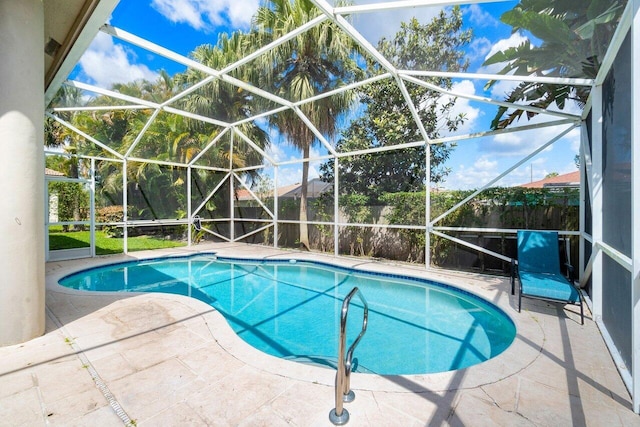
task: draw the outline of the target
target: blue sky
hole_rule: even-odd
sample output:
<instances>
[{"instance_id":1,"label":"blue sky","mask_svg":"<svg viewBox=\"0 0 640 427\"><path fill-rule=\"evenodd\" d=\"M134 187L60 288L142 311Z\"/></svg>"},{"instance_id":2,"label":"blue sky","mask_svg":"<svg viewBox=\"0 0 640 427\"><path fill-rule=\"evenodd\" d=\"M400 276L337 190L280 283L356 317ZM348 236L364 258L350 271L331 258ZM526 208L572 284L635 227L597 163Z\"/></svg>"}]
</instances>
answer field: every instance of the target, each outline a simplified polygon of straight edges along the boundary
<instances>
[{"instance_id":1,"label":"blue sky","mask_svg":"<svg viewBox=\"0 0 640 427\"><path fill-rule=\"evenodd\" d=\"M215 44L219 33L248 29L251 17L258 6L258 0L121 0L110 20L110 24L186 56L197 46L206 43ZM534 149L560 132L563 128L554 127L523 133L512 133L489 138L461 141L446 164L452 171L442 187L464 189L475 188L487 182ZM185 67L100 33L82 58L70 78L109 88L114 83L132 81L138 79L156 80L158 70L163 69L172 74L183 71ZM511 34L511 28L500 23L499 18L503 12L512 8L517 2L482 3L463 7L465 25L473 28L474 38L467 51L471 72L497 72L501 67L482 67L485 58L498 51L521 43L528 36L519 33ZM502 185L515 185L542 178L550 172L565 173L575 171L574 156L578 152L579 132L574 132L544 151L497 184ZM358 15L353 18L353 26L374 45L381 36L391 37L397 31L400 22L415 16L422 22L428 22L438 11L433 8L412 8L412 9ZM465 111L468 120L458 133L486 131L498 107L458 98L456 111ZM460 78L453 83L455 92L485 96L501 101L513 86L513 82L501 82L485 92L483 87L486 82ZM300 154L287 145L276 133L272 133L273 142L267 153L279 161L299 158ZM279 185L285 185L300 181L301 163L282 168L279 174ZM311 176L317 176L320 162L314 162L311 168ZM519 124L539 123L544 118L538 117L530 122L523 118ZM570 105L563 111L579 114L577 106ZM325 154L327 150L317 147L311 154Z\"/></svg>"}]
</instances>

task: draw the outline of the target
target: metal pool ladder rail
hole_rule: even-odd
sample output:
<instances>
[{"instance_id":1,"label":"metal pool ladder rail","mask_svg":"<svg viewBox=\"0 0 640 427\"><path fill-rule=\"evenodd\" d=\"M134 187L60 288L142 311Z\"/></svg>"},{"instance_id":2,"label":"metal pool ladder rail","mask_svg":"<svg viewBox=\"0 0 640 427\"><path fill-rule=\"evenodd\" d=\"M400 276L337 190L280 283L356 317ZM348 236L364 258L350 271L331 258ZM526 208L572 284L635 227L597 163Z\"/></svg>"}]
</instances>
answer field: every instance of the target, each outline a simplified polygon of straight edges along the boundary
<instances>
[{"instance_id":1,"label":"metal pool ladder rail","mask_svg":"<svg viewBox=\"0 0 640 427\"><path fill-rule=\"evenodd\" d=\"M344 300L342 306L341 313L339 337L338 362L335 385L335 408L330 411L329 418L334 425L342 425L347 423L349 419L349 414L347 410L343 408L343 402L352 402L355 398L355 394L350 388L350 377L352 366L352 358L354 350L365 333L367 328L368 316L368 305L361 291L359 291L358 287L354 287ZM357 294L361 301L364 309L362 329L358 336L349 348L345 356L347 316L351 299Z\"/></svg>"}]
</instances>

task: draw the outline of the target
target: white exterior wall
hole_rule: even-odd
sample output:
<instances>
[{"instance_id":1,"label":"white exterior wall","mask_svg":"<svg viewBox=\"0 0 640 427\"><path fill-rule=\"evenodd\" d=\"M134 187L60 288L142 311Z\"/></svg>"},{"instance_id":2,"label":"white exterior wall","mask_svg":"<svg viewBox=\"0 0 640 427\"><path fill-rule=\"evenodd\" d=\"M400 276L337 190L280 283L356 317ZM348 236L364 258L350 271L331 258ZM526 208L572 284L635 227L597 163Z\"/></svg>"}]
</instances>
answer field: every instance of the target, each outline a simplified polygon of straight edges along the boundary
<instances>
[{"instance_id":1,"label":"white exterior wall","mask_svg":"<svg viewBox=\"0 0 640 427\"><path fill-rule=\"evenodd\" d=\"M44 25L43 2L39 0L23 0L19 1L0 1L0 99L0 196L0 347L26 341L44 333L45 326L44 243L44 159L43 155L44 91Z\"/></svg>"}]
</instances>

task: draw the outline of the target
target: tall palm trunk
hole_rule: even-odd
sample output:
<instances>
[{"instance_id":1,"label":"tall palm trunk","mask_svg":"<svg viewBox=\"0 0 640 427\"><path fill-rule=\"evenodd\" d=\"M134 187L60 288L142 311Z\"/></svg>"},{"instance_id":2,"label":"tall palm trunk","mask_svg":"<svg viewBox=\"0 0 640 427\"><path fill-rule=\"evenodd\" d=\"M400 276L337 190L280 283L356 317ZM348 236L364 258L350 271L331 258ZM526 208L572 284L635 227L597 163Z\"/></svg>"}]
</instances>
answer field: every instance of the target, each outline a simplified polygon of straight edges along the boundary
<instances>
[{"instance_id":1,"label":"tall palm trunk","mask_svg":"<svg viewBox=\"0 0 640 427\"><path fill-rule=\"evenodd\" d=\"M301 191L300 208L300 212L299 216L300 222L300 235L299 240L301 249L310 250L308 231L308 214L307 210L308 190L309 160L303 162L302 171ZM308 160L310 151L310 144L305 144L303 148L303 158Z\"/></svg>"}]
</instances>

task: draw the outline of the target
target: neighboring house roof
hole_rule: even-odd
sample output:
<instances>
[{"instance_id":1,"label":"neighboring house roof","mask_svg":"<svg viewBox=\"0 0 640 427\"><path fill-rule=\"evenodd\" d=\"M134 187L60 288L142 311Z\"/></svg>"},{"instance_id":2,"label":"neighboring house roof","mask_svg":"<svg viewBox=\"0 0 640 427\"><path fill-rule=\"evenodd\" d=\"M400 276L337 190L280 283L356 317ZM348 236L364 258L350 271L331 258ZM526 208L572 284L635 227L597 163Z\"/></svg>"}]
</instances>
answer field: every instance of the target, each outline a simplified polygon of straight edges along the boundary
<instances>
[{"instance_id":1,"label":"neighboring house roof","mask_svg":"<svg viewBox=\"0 0 640 427\"><path fill-rule=\"evenodd\" d=\"M307 198L318 198L321 194L326 192L332 188L334 185L320 180L318 177L309 181L307 187ZM301 197L302 188L301 184L296 184L295 188L281 195L281 197L286 198L291 198L296 199Z\"/></svg>"},{"instance_id":2,"label":"neighboring house roof","mask_svg":"<svg viewBox=\"0 0 640 427\"><path fill-rule=\"evenodd\" d=\"M541 180L519 185L519 187L532 188L563 188L567 187L574 188L578 188L580 184L580 171L576 171L570 173L559 175L552 177L546 178Z\"/></svg>"},{"instance_id":3,"label":"neighboring house roof","mask_svg":"<svg viewBox=\"0 0 640 427\"><path fill-rule=\"evenodd\" d=\"M65 176L65 174L61 172L52 169L46 168L45 169L45 175L52 176Z\"/></svg>"},{"instance_id":4,"label":"neighboring house roof","mask_svg":"<svg viewBox=\"0 0 640 427\"><path fill-rule=\"evenodd\" d=\"M308 198L316 198L318 197L332 187L332 184L321 181L318 177L309 181L307 186ZM285 198L296 199L300 197L302 189L301 183L298 183L281 187L278 188L277 193L279 198ZM240 201L249 200L253 200L253 198L247 189L239 189L237 192L237 199Z\"/></svg>"}]
</instances>

